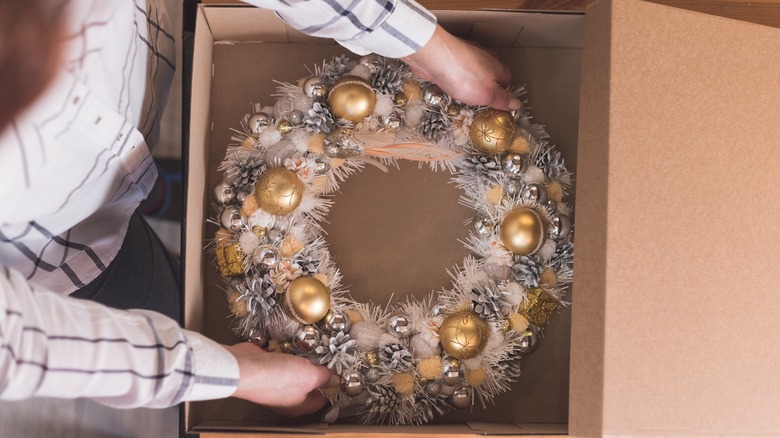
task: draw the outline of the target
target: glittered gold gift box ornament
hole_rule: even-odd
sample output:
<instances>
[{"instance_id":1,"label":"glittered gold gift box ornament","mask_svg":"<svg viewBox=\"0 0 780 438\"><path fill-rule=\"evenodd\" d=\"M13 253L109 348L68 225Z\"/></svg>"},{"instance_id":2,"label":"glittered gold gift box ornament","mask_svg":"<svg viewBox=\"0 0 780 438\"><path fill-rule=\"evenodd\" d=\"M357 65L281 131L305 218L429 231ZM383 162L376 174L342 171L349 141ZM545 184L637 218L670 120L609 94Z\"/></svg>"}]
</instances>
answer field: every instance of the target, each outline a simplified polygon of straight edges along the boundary
<instances>
[{"instance_id":1,"label":"glittered gold gift box ornament","mask_svg":"<svg viewBox=\"0 0 780 438\"><path fill-rule=\"evenodd\" d=\"M559 301L540 288L528 290L526 295L526 299L521 303L518 312L524 316L531 323L538 327L542 327L546 325L553 313L557 310L560 305Z\"/></svg>"},{"instance_id":2,"label":"glittered gold gift box ornament","mask_svg":"<svg viewBox=\"0 0 780 438\"><path fill-rule=\"evenodd\" d=\"M245 274L244 261L244 255L238 243L230 243L228 244L219 242L216 249L216 261L219 272L222 277L225 278L243 275Z\"/></svg>"}]
</instances>

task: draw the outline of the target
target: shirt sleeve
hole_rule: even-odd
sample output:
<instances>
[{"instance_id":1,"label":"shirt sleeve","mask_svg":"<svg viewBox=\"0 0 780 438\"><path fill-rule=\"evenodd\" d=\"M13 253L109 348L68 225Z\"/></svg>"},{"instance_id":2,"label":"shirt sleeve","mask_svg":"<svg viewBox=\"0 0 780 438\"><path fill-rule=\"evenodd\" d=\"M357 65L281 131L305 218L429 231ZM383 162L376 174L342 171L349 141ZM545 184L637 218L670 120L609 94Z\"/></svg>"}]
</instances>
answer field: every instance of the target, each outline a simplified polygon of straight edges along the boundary
<instances>
[{"instance_id":1,"label":"shirt sleeve","mask_svg":"<svg viewBox=\"0 0 780 438\"><path fill-rule=\"evenodd\" d=\"M0 265L0 399L12 400L32 397L89 398L110 406L123 408L144 407L167 407L185 400L197 400L228 397L234 393L238 385L239 369L235 358L223 347L199 334L182 329L175 321L155 312L116 310L90 301L67 297L51 292L34 290L20 274Z\"/></svg>"},{"instance_id":2,"label":"shirt sleeve","mask_svg":"<svg viewBox=\"0 0 780 438\"><path fill-rule=\"evenodd\" d=\"M413 54L423 47L430 39L436 27L436 20L435 16L413 0L246 0L247 2L260 7L273 10L289 25L308 35L335 39L341 45L359 55L374 53L388 57L399 58Z\"/></svg>"}]
</instances>

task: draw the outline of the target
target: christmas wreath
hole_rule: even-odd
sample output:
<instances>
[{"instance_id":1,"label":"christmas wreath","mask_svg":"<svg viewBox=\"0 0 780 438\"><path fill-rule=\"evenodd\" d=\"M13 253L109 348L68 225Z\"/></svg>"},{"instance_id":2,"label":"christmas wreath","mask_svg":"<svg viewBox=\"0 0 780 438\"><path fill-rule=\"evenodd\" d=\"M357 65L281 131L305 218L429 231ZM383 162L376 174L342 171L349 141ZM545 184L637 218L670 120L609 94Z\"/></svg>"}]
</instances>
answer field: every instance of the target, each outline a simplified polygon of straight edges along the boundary
<instances>
[{"instance_id":1,"label":"christmas wreath","mask_svg":"<svg viewBox=\"0 0 780 438\"><path fill-rule=\"evenodd\" d=\"M489 402L519 377L521 358L535 350L542 329L559 306L572 279L572 206L566 201L573 179L542 127L531 123L526 106L512 113L481 107L467 106L446 95L436 86L415 77L401 61L371 55L352 62L342 55L315 67L313 74L295 84L279 83L274 106L253 105L253 113L245 115L219 168L225 178L214 188L219 228L212 246L217 268L224 281L237 335L270 350L300 355L330 368L341 377L340 389L324 392L335 404L359 404L359 420L366 423L421 424L446 411ZM452 274L452 287L421 300L410 299L384 307L354 301L341 286L341 276L329 253L320 225L333 201L329 197L348 176L370 164L386 170L400 158L427 163L434 169L449 170L463 193L460 201L477 212L466 245L472 254ZM519 98L525 91L517 87L513 92Z\"/></svg>"}]
</instances>

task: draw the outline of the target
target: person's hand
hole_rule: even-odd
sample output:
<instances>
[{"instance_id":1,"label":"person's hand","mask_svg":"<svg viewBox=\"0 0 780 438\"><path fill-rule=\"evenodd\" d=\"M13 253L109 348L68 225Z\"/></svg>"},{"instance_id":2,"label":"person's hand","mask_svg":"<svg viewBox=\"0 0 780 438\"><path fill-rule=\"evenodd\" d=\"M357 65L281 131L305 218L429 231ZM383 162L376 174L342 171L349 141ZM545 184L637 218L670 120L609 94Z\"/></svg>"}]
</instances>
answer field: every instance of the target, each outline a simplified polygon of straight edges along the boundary
<instances>
[{"instance_id":1,"label":"person's hand","mask_svg":"<svg viewBox=\"0 0 780 438\"><path fill-rule=\"evenodd\" d=\"M233 396L266 406L278 413L288 416L297 416L316 412L326 404L327 399L316 389L327 386L335 386L337 379L327 368L313 365L304 358L286 354L268 352L259 348L252 343L247 342L224 347L235 356L239 364L240 374L238 387Z\"/></svg>"},{"instance_id":2,"label":"person's hand","mask_svg":"<svg viewBox=\"0 0 780 438\"><path fill-rule=\"evenodd\" d=\"M507 90L499 86L508 84L511 80L511 72L501 61L483 49L453 36L438 25L432 37L424 47L415 53L402 59L411 68L412 72L423 79L436 83L442 90L454 98L470 105L485 105L502 110L514 110L520 108L521 102Z\"/></svg>"}]
</instances>

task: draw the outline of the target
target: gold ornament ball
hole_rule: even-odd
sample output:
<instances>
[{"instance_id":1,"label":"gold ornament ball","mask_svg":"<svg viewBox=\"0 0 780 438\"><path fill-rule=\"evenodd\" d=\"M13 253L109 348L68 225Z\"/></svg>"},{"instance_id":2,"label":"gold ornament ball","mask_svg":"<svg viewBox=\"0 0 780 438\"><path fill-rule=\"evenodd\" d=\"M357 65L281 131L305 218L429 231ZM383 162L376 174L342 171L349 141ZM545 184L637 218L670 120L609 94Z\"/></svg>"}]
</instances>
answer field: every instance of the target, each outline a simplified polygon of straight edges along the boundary
<instances>
[{"instance_id":1,"label":"gold ornament ball","mask_svg":"<svg viewBox=\"0 0 780 438\"><path fill-rule=\"evenodd\" d=\"M484 153L493 155L502 153L509 149L513 142L516 136L516 128L511 114L507 112L487 108L477 112L474 117L469 129L470 140L475 148Z\"/></svg>"},{"instance_id":2,"label":"gold ornament ball","mask_svg":"<svg viewBox=\"0 0 780 438\"><path fill-rule=\"evenodd\" d=\"M461 360L469 359L477 356L482 352L486 345L489 338L489 330L486 322L480 318L473 312L469 310L463 310L450 315L441 323L439 334L442 347L451 357Z\"/></svg>"},{"instance_id":3,"label":"gold ornament ball","mask_svg":"<svg viewBox=\"0 0 780 438\"><path fill-rule=\"evenodd\" d=\"M294 319L305 324L313 324L323 319L330 309L330 292L328 287L316 278L312 277L299 277L292 282L289 287L284 300L284 310Z\"/></svg>"},{"instance_id":4,"label":"gold ornament ball","mask_svg":"<svg viewBox=\"0 0 780 438\"><path fill-rule=\"evenodd\" d=\"M525 207L519 207L509 212L502 221L500 227L500 237L503 244L510 252L522 256L533 254L544 244L544 236L546 235L545 222L540 213L531 208Z\"/></svg>"},{"instance_id":5,"label":"gold ornament ball","mask_svg":"<svg viewBox=\"0 0 780 438\"><path fill-rule=\"evenodd\" d=\"M287 134L293 130L293 125L289 120L283 119L277 123L276 128L282 135Z\"/></svg>"},{"instance_id":6,"label":"gold ornament ball","mask_svg":"<svg viewBox=\"0 0 780 438\"><path fill-rule=\"evenodd\" d=\"M370 84L364 79L354 76L345 76L335 83L328 97L328 102L334 115L341 118L357 123L361 121L373 112L376 104L376 95Z\"/></svg>"},{"instance_id":7,"label":"gold ornament ball","mask_svg":"<svg viewBox=\"0 0 780 438\"><path fill-rule=\"evenodd\" d=\"M254 195L260 208L269 213L274 215L281 216L289 214L295 210L299 205L303 197L304 187L301 181L293 171L283 168L273 168L264 172L255 185Z\"/></svg>"}]
</instances>

